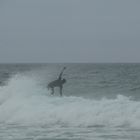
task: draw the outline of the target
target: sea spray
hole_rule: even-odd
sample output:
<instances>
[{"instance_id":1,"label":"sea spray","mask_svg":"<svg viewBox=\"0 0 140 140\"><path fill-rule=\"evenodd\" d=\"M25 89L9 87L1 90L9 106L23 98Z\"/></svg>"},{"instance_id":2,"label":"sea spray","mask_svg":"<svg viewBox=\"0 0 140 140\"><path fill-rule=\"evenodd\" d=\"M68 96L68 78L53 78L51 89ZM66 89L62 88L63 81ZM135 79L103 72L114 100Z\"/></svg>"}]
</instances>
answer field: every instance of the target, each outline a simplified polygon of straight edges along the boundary
<instances>
[{"instance_id":1,"label":"sea spray","mask_svg":"<svg viewBox=\"0 0 140 140\"><path fill-rule=\"evenodd\" d=\"M118 95L116 99L109 99L105 98L100 100L92 99L86 99L82 97L78 97L70 96L69 97L63 96L62 98L58 96L53 96L49 95L49 91L47 89L40 85L36 78L24 75L16 75L10 79L7 85L0 88L0 123L12 123L44 125L52 126L53 125L65 126L82 127L95 127L93 126L116 127L120 126L127 127L135 127L140 128L140 101L135 101L130 98L126 97L122 95Z\"/></svg>"}]
</instances>

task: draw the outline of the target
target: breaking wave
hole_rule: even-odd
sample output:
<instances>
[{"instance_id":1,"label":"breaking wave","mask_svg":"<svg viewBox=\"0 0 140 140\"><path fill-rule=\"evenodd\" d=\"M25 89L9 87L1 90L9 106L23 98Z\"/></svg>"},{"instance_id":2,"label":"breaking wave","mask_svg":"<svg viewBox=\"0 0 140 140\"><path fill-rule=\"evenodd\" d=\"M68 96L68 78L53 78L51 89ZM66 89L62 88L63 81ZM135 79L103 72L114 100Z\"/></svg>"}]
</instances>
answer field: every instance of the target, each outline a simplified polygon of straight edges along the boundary
<instances>
[{"instance_id":1,"label":"breaking wave","mask_svg":"<svg viewBox=\"0 0 140 140\"><path fill-rule=\"evenodd\" d=\"M50 96L48 90L43 86L34 78L29 76L21 75L16 75L11 78L6 86L0 87L0 123L11 123L34 124L44 124L48 125L73 126L89 127L96 126L115 126L115 127L119 126L136 127L140 128L140 102L131 100L132 99L121 95L118 95L116 99L101 99L103 100L86 99L82 97L76 97L72 96L68 97Z\"/></svg>"}]
</instances>

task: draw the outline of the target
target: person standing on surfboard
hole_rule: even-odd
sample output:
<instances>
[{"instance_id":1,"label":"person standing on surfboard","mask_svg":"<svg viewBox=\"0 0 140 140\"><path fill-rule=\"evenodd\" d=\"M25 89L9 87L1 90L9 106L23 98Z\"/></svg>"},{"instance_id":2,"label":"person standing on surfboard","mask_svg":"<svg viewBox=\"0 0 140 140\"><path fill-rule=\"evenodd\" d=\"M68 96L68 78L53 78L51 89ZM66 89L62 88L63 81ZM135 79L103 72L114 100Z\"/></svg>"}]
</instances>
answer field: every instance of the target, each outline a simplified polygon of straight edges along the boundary
<instances>
[{"instance_id":1,"label":"person standing on surfboard","mask_svg":"<svg viewBox=\"0 0 140 140\"><path fill-rule=\"evenodd\" d=\"M57 87L61 88L60 89L60 96L62 96L62 94L63 84L66 83L66 79L63 78L62 80L62 75L64 71L66 68L67 67L64 67L59 75L58 79L49 83L47 87L49 88L47 89L51 89L51 93L53 96L54 92L54 88Z\"/></svg>"}]
</instances>

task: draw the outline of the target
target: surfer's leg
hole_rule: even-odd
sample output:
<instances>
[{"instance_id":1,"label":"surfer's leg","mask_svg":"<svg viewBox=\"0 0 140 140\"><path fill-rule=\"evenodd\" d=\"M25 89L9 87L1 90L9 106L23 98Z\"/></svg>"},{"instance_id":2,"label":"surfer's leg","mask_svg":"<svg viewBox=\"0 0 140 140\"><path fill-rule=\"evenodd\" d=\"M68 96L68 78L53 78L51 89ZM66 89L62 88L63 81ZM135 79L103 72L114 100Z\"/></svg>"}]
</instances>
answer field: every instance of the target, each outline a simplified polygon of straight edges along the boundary
<instances>
[{"instance_id":1,"label":"surfer's leg","mask_svg":"<svg viewBox=\"0 0 140 140\"><path fill-rule=\"evenodd\" d=\"M51 94L54 95L54 88L51 88Z\"/></svg>"},{"instance_id":2,"label":"surfer's leg","mask_svg":"<svg viewBox=\"0 0 140 140\"><path fill-rule=\"evenodd\" d=\"M62 96L62 85L60 88L60 96Z\"/></svg>"}]
</instances>

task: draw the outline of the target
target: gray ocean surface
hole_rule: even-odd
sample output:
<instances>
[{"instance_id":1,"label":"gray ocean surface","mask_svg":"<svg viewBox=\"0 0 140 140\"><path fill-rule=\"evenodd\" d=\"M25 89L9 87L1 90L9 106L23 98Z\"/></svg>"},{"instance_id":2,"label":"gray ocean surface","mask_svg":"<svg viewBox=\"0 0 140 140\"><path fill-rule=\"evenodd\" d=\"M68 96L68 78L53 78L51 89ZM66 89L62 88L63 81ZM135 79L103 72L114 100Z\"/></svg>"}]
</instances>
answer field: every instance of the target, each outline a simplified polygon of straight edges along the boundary
<instances>
[{"instance_id":1,"label":"gray ocean surface","mask_svg":"<svg viewBox=\"0 0 140 140\"><path fill-rule=\"evenodd\" d=\"M0 140L115 140L140 140L140 64L131 63L123 64L113 64L109 63L103 64L94 64L88 63L84 64L70 64L64 63L66 64L0 64ZM55 88L55 96L50 95L50 91L46 88L48 83L58 78L60 72L65 65L67 68L64 73L63 77L67 80L63 90L63 97L59 97L59 89Z\"/></svg>"}]
</instances>

